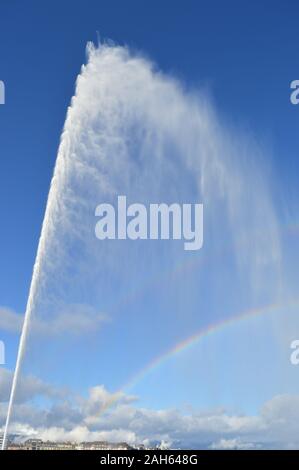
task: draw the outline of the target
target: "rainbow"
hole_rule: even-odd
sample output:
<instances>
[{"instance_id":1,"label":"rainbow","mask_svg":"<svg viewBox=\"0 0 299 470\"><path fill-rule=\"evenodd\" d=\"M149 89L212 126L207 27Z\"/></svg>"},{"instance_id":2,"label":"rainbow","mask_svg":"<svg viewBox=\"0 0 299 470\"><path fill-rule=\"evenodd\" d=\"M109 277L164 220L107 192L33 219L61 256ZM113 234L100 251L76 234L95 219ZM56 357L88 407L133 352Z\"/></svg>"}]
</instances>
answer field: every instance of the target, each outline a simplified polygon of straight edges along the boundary
<instances>
[{"instance_id":1,"label":"rainbow","mask_svg":"<svg viewBox=\"0 0 299 470\"><path fill-rule=\"evenodd\" d=\"M169 360L185 351L194 347L200 340L236 323L259 316L271 313L283 308L299 306L299 298L282 303L272 303L244 311L236 315L231 316L220 321L200 329L190 336L176 344L161 355L156 357L127 382L123 385L119 391L115 393L109 401L100 410L99 414L103 413L122 398L124 394L131 390L146 376L163 365Z\"/></svg>"}]
</instances>

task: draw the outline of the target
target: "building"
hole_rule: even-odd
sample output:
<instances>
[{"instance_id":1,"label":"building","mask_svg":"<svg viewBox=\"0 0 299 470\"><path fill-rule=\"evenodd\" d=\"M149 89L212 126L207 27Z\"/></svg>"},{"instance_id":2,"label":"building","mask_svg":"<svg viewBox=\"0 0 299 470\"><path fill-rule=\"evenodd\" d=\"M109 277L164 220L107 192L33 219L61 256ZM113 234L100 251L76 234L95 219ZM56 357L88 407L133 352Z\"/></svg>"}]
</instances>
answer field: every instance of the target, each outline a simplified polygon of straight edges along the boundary
<instances>
[{"instance_id":1,"label":"building","mask_svg":"<svg viewBox=\"0 0 299 470\"><path fill-rule=\"evenodd\" d=\"M66 441L67 442L57 442L45 441L47 442L43 442L40 448L40 450L74 450L76 449L76 445L74 443Z\"/></svg>"},{"instance_id":2,"label":"building","mask_svg":"<svg viewBox=\"0 0 299 470\"><path fill-rule=\"evenodd\" d=\"M128 450L133 448L126 443L110 443L106 441L95 441L91 442L83 442L78 446L77 447L78 450Z\"/></svg>"},{"instance_id":3,"label":"building","mask_svg":"<svg viewBox=\"0 0 299 470\"><path fill-rule=\"evenodd\" d=\"M6 450L48 450L52 451L61 450L93 450L97 451L106 450L118 450L122 451L134 449L146 449L142 445L133 447L128 444L124 442L113 443L105 441L96 441L76 443L67 441L62 442L44 441L40 439L27 439L24 443L10 442L9 443Z\"/></svg>"},{"instance_id":4,"label":"building","mask_svg":"<svg viewBox=\"0 0 299 470\"><path fill-rule=\"evenodd\" d=\"M8 446L12 441L14 439L15 435L10 435L6 437L5 450L7 450ZM2 433L0 433L0 451L2 448L4 436L4 434Z\"/></svg>"},{"instance_id":5,"label":"building","mask_svg":"<svg viewBox=\"0 0 299 470\"><path fill-rule=\"evenodd\" d=\"M43 446L43 441L40 439L29 439L27 440L26 440L23 446L24 450L41 450L42 444Z\"/></svg>"}]
</instances>

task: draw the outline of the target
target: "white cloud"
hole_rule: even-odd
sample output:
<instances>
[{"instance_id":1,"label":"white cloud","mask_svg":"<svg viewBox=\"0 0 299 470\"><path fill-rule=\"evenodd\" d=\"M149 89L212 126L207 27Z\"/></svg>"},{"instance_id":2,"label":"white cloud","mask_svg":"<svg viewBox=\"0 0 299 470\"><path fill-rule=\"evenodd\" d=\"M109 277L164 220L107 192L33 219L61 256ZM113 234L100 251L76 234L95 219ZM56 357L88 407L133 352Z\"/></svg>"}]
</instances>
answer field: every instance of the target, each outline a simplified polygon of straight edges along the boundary
<instances>
[{"instance_id":1,"label":"white cloud","mask_svg":"<svg viewBox=\"0 0 299 470\"><path fill-rule=\"evenodd\" d=\"M239 439L240 438L226 439L222 438L217 442L211 444L209 448L213 450L213 449L222 450L248 450L259 449L261 445L245 442Z\"/></svg>"},{"instance_id":2,"label":"white cloud","mask_svg":"<svg viewBox=\"0 0 299 470\"><path fill-rule=\"evenodd\" d=\"M108 320L106 315L97 311L89 305L77 304L73 304L59 310L57 314L50 317L47 320L39 318L35 318L32 327L32 333L40 335L53 336L65 334L80 335L93 332L98 331L102 324ZM23 320L23 315L17 313L12 310L5 307L0 307L0 330L12 333L20 333L22 328Z\"/></svg>"},{"instance_id":3,"label":"white cloud","mask_svg":"<svg viewBox=\"0 0 299 470\"><path fill-rule=\"evenodd\" d=\"M33 332L53 336L68 333L66 334L81 335L91 333L99 330L103 323L109 319L105 314L98 312L92 307L88 305L78 304L72 304L74 305L69 305L60 310L55 316L47 320L42 320L39 318L34 319L32 327Z\"/></svg>"},{"instance_id":4,"label":"white cloud","mask_svg":"<svg viewBox=\"0 0 299 470\"><path fill-rule=\"evenodd\" d=\"M45 397L51 398L60 397L62 396L62 390L59 390L50 385L45 383L37 377L31 376L20 376L16 396L16 403L23 403L32 399L36 396L41 395ZM0 403L8 401L11 388L13 373L6 369L0 367Z\"/></svg>"},{"instance_id":5,"label":"white cloud","mask_svg":"<svg viewBox=\"0 0 299 470\"><path fill-rule=\"evenodd\" d=\"M284 395L277 396L265 403L258 415L233 414L226 410L199 411L192 414L185 414L176 409L156 410L138 407L137 398L123 394L117 396L108 392L104 386L97 386L90 389L88 397L59 395L59 391L50 389L36 379L31 379L23 383L23 399L28 399L31 390L33 395L38 393L55 399L50 407L45 409L35 408L32 404L19 402L15 407L11 431L18 432L25 436L35 435L43 439L80 441L91 440L124 441L132 444L137 443L145 444L166 442L173 447L188 448L232 449L276 448L299 448L299 414L298 410L299 396ZM0 419L3 425L5 416L3 404L0 410Z\"/></svg>"},{"instance_id":6,"label":"white cloud","mask_svg":"<svg viewBox=\"0 0 299 470\"><path fill-rule=\"evenodd\" d=\"M6 307L0 307L0 330L6 331L12 333L19 333L21 330L23 322L23 316Z\"/></svg>"}]
</instances>

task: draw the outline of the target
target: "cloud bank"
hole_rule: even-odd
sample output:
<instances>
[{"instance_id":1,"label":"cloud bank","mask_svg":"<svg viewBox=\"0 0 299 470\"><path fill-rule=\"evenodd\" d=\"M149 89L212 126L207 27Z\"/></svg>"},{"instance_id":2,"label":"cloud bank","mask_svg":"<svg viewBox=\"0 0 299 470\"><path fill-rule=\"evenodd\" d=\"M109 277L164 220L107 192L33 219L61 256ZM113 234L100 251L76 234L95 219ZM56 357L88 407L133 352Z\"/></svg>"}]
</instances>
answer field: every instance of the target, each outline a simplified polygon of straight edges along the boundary
<instances>
[{"instance_id":1,"label":"cloud bank","mask_svg":"<svg viewBox=\"0 0 299 470\"><path fill-rule=\"evenodd\" d=\"M119 393L117 402L108 409L106 404L114 401L115 395L111 393L102 385L91 387L87 397L70 394L65 390L58 390L33 377L27 377L20 380L18 400L15 406L14 421L11 428L22 439L34 436L47 440L63 440L78 441L106 440L112 442L125 441L131 444L143 443L152 445L163 442L174 448L247 449L267 449L271 448L292 449L299 449L298 425L299 415L299 395L279 395L267 401L257 415L237 414L225 409L193 410L191 415L177 409L150 409L138 407L138 397ZM1 388L0 405L0 426L4 424L6 408L5 404L11 379L11 372L0 369ZM32 400L36 395L57 400L51 406L40 408L32 405Z\"/></svg>"}]
</instances>

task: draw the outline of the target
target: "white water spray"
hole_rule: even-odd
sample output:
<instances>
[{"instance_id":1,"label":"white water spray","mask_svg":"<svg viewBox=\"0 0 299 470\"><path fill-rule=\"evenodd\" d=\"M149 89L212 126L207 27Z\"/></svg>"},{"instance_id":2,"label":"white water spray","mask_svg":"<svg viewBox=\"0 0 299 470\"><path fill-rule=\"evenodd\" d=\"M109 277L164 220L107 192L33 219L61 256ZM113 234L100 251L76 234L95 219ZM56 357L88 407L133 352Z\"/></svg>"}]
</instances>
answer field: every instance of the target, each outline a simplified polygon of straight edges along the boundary
<instances>
[{"instance_id":1,"label":"white water spray","mask_svg":"<svg viewBox=\"0 0 299 470\"><path fill-rule=\"evenodd\" d=\"M157 72L149 62L141 57L132 56L126 48L102 46L97 49L89 44L89 62L82 69L77 81L76 93L68 112L51 184L35 262L9 403L3 442L4 449L10 423L33 314L37 313L48 320L41 307L50 299L61 298L66 292L69 266L84 275L73 280L73 292L84 281L92 292L90 279L97 279L94 290L111 276L115 285L125 285L124 271L125 259L134 266L132 260L139 261L141 252L146 259L145 270L151 270L152 251L141 250L124 252L123 245L113 245L117 251L113 255L94 238L94 210L98 203L111 201L119 194L129 194L132 202L186 202L186 198L207 204L205 238L216 220L222 229L230 225L237 263L246 265L249 278L259 281L262 269L271 269L279 257L279 247L276 221L271 200L254 167L252 155L243 151L244 146L223 131L206 100L200 95L186 92L178 82ZM140 263L132 275L132 284L143 275ZM104 275L98 280L99 265ZM74 267L74 253L80 268Z\"/></svg>"},{"instance_id":2,"label":"white water spray","mask_svg":"<svg viewBox=\"0 0 299 470\"><path fill-rule=\"evenodd\" d=\"M26 346L26 342L28 335L32 313L34 310L34 305L41 273L41 261L45 254L47 238L51 229L51 214L57 199L57 177L59 162L59 152L58 154L53 178L52 180L47 202L45 214L42 226L41 233L38 245L37 253L32 276L28 299L25 312L23 325L19 345L15 369L12 384L4 432L2 446L2 450L5 449L12 412L22 363Z\"/></svg>"}]
</instances>

